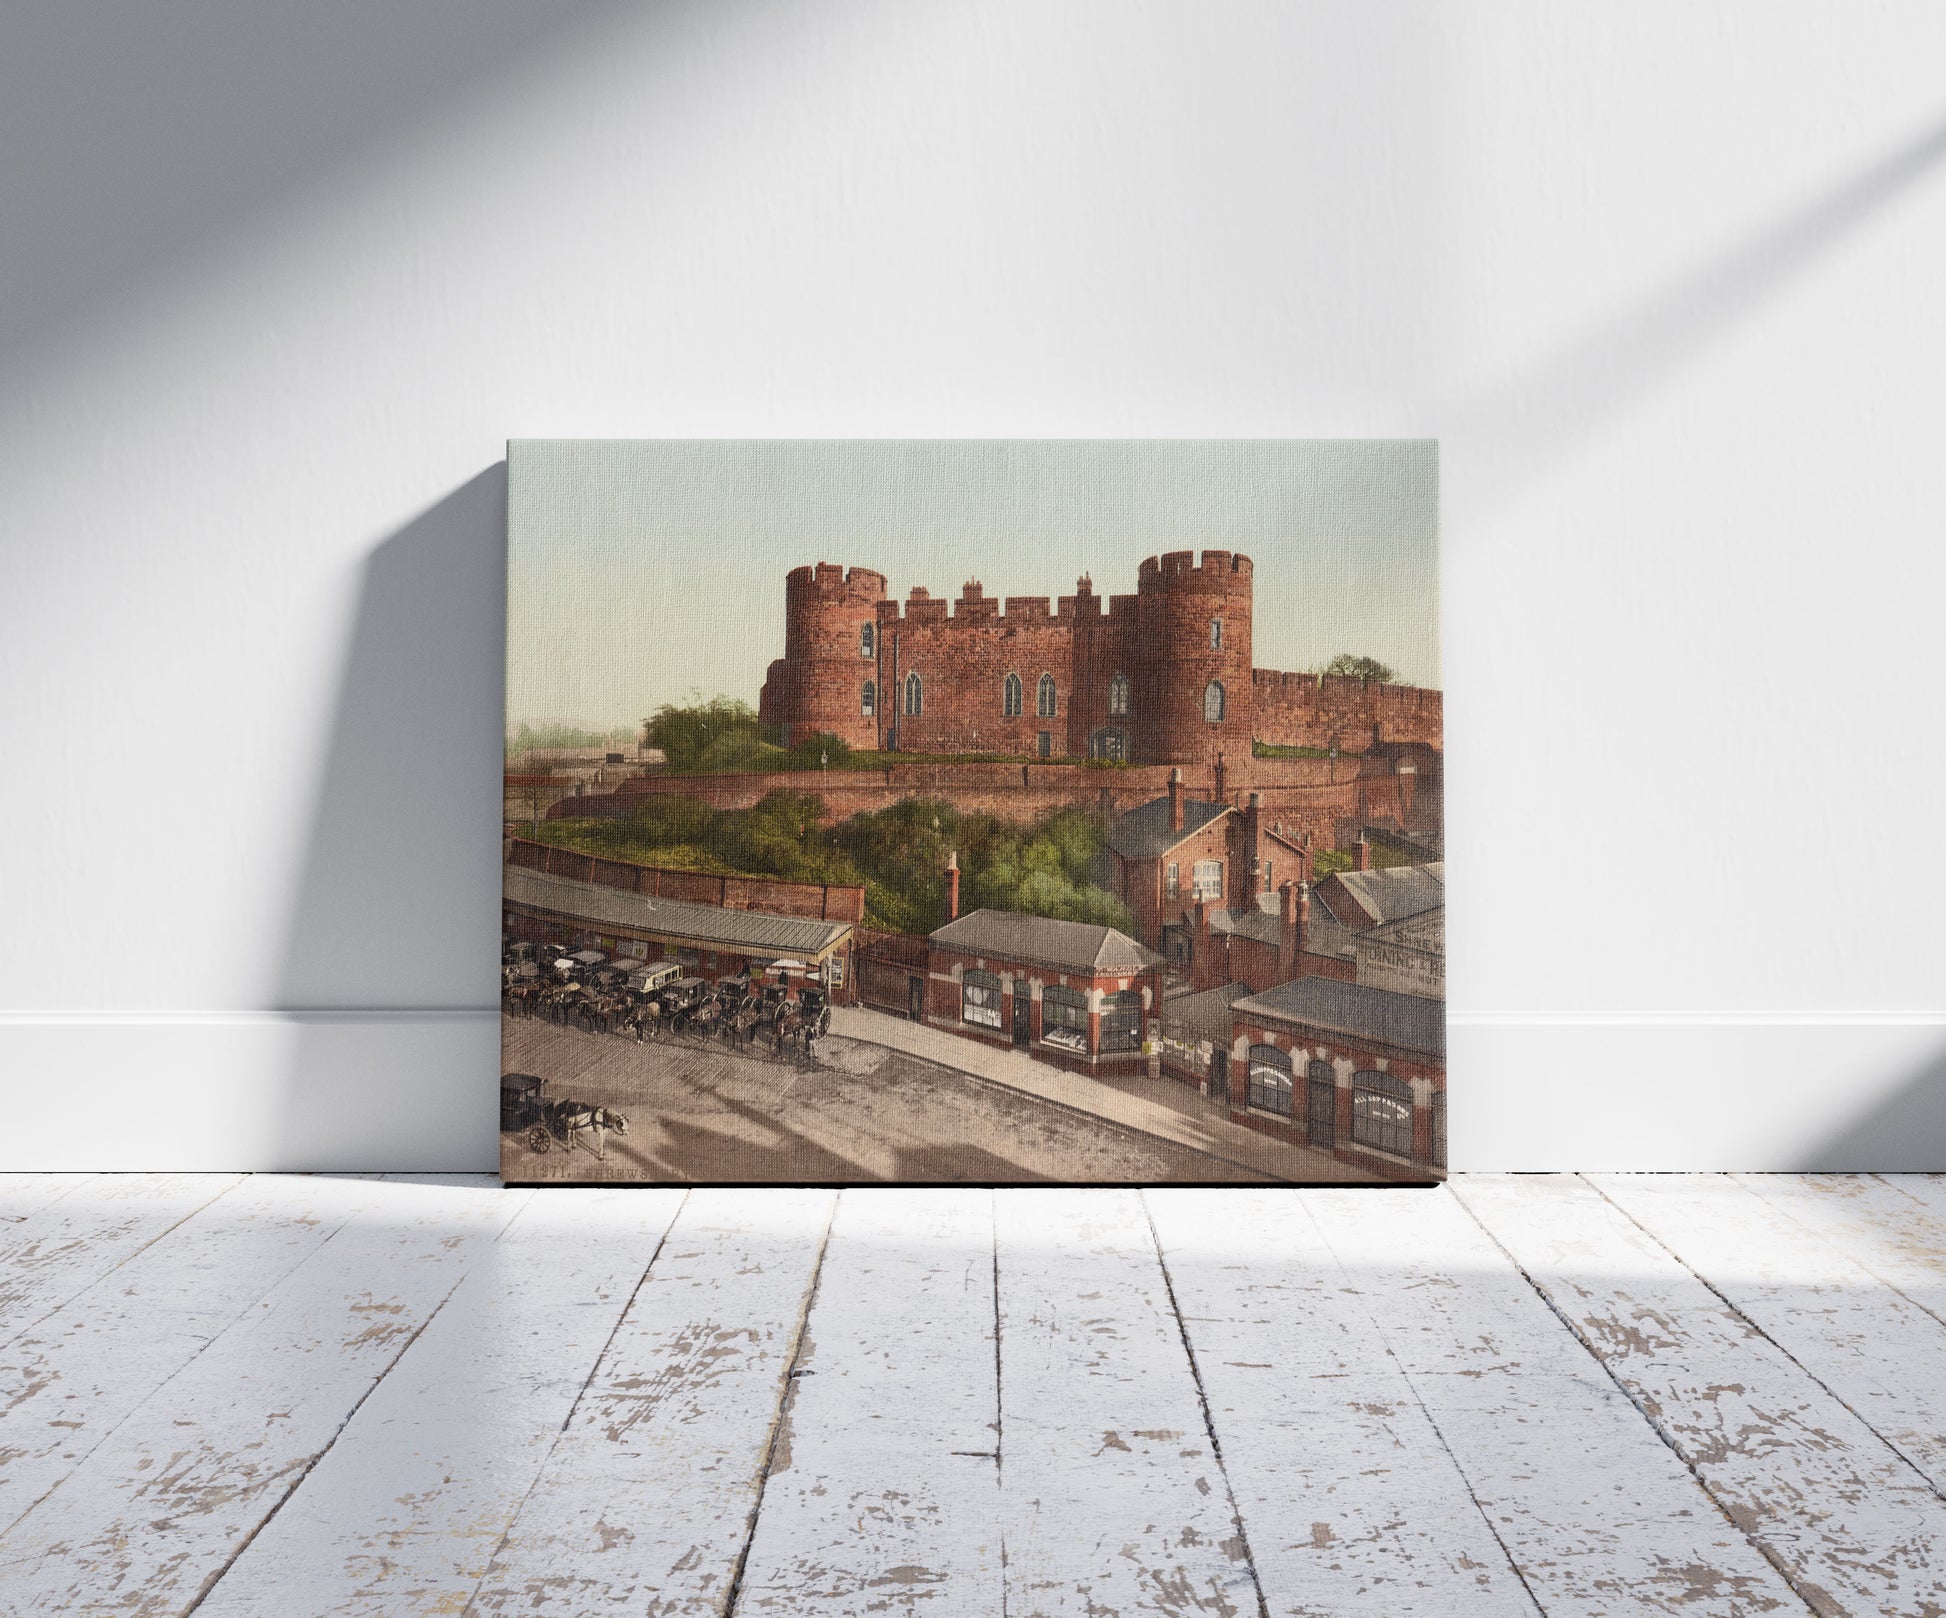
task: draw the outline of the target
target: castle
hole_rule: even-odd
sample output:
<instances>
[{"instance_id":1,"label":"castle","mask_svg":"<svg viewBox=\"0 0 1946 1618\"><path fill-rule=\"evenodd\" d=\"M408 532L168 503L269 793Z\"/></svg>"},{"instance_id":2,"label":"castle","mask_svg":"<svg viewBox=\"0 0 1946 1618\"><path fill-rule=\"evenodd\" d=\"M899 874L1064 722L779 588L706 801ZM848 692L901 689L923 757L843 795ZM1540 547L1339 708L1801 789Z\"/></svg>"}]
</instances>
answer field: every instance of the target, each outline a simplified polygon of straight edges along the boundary
<instances>
[{"instance_id":1,"label":"castle","mask_svg":"<svg viewBox=\"0 0 1946 1618\"><path fill-rule=\"evenodd\" d=\"M952 604L916 587L903 605L887 596L885 575L861 567L801 566L786 575L785 655L770 664L760 698L760 718L779 728L785 743L826 732L859 749L929 753L983 752L1150 763L1248 759L1253 741L1361 752L1378 742L1441 744L1442 694L1433 690L1258 669L1252 665L1252 563L1246 555L1212 551L1164 553L1140 564L1135 594L1100 599L1086 575L1051 608L1046 597L989 598L975 579Z\"/></svg>"}]
</instances>

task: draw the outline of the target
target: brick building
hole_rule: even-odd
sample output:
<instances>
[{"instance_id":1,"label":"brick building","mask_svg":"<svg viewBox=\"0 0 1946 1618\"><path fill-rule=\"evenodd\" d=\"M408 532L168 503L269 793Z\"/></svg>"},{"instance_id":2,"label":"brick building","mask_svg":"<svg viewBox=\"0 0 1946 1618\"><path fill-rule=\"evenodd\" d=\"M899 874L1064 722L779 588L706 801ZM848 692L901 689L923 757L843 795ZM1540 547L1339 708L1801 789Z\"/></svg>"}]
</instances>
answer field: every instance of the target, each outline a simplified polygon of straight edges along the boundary
<instances>
[{"instance_id":1,"label":"brick building","mask_svg":"<svg viewBox=\"0 0 1946 1618\"><path fill-rule=\"evenodd\" d=\"M760 698L760 716L790 740L825 731L861 749L938 753L993 752L1117 761L1210 761L1219 752L1248 761L1253 740L1358 751L1388 743L1441 744L1442 700L1439 691L1255 669L1252 662L1252 562L1244 555L1213 551L1167 553L1141 563L1134 594L1101 599L1085 574L1070 597L993 599L975 579L952 604L916 587L903 604L887 597L884 574L819 562L787 574L785 654L770 665Z\"/></svg>"},{"instance_id":2,"label":"brick building","mask_svg":"<svg viewBox=\"0 0 1946 1618\"><path fill-rule=\"evenodd\" d=\"M1306 977L1236 1001L1230 1008L1234 1028L1223 1080L1232 1118L1266 1132L1284 1135L1394 1178L1425 1178L1445 1172L1445 1006L1438 1000L1319 977Z\"/></svg>"},{"instance_id":3,"label":"brick building","mask_svg":"<svg viewBox=\"0 0 1946 1618\"><path fill-rule=\"evenodd\" d=\"M1141 1073L1148 1067L1142 1046L1161 999L1160 957L1123 933L1107 927L982 908L951 921L930 936L925 1008L927 1024L992 1045L1025 1050L1042 1060L1088 1073Z\"/></svg>"}]
</instances>

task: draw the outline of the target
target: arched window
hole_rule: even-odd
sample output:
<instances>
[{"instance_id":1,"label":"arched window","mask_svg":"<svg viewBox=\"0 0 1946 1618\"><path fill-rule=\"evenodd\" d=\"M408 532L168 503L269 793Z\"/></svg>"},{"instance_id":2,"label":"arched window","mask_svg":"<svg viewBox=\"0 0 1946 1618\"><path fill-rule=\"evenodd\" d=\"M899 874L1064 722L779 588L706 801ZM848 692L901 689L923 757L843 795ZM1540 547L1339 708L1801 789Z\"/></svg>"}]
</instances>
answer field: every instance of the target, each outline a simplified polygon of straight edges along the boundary
<instances>
[{"instance_id":1,"label":"arched window","mask_svg":"<svg viewBox=\"0 0 1946 1618\"><path fill-rule=\"evenodd\" d=\"M908 674L905 681L905 692L904 713L909 716L917 716L923 712L923 691L919 674L915 671Z\"/></svg>"},{"instance_id":2,"label":"arched window","mask_svg":"<svg viewBox=\"0 0 1946 1618\"><path fill-rule=\"evenodd\" d=\"M1408 1082L1393 1075L1378 1071L1360 1071L1353 1075L1352 1116L1352 1135L1355 1142L1407 1158L1411 1157L1412 1139L1411 1089Z\"/></svg>"},{"instance_id":3,"label":"arched window","mask_svg":"<svg viewBox=\"0 0 1946 1618\"><path fill-rule=\"evenodd\" d=\"M1203 707L1205 721L1211 723L1221 723L1225 717L1225 691L1221 681L1211 681L1205 688Z\"/></svg>"},{"instance_id":4,"label":"arched window","mask_svg":"<svg viewBox=\"0 0 1946 1618\"><path fill-rule=\"evenodd\" d=\"M1037 716L1045 718L1055 717L1056 712L1056 685L1052 675L1045 673L1040 676L1037 687Z\"/></svg>"},{"instance_id":5,"label":"arched window","mask_svg":"<svg viewBox=\"0 0 1946 1618\"><path fill-rule=\"evenodd\" d=\"M1105 996L1102 1004L1100 1026L1100 1049L1101 1053L1120 1052L1137 1052L1141 1049L1143 1012L1141 990L1131 989Z\"/></svg>"},{"instance_id":6,"label":"arched window","mask_svg":"<svg viewBox=\"0 0 1946 1618\"><path fill-rule=\"evenodd\" d=\"M1117 673L1111 677L1109 688L1109 714L1114 717L1125 717L1129 711L1129 681L1125 674Z\"/></svg>"},{"instance_id":7,"label":"arched window","mask_svg":"<svg viewBox=\"0 0 1946 1618\"><path fill-rule=\"evenodd\" d=\"M1010 672L1006 675L1003 685L1003 717L1019 717L1023 711L1023 685L1018 675Z\"/></svg>"},{"instance_id":8,"label":"arched window","mask_svg":"<svg viewBox=\"0 0 1946 1618\"><path fill-rule=\"evenodd\" d=\"M1212 649L1220 649L1222 645L1223 622L1220 617L1211 619L1209 629L1209 644Z\"/></svg>"},{"instance_id":9,"label":"arched window","mask_svg":"<svg viewBox=\"0 0 1946 1618\"><path fill-rule=\"evenodd\" d=\"M875 682L869 680L863 683L861 698L861 714L866 717L875 717L877 709L877 690Z\"/></svg>"},{"instance_id":10,"label":"arched window","mask_svg":"<svg viewBox=\"0 0 1946 1618\"><path fill-rule=\"evenodd\" d=\"M1289 1117L1292 1111L1293 1073L1291 1056L1273 1046L1257 1044L1249 1047L1248 1103L1251 1107Z\"/></svg>"},{"instance_id":11,"label":"arched window","mask_svg":"<svg viewBox=\"0 0 1946 1618\"><path fill-rule=\"evenodd\" d=\"M872 659L876 654L875 624L868 622L863 625L861 630L860 647L861 656Z\"/></svg>"},{"instance_id":12,"label":"arched window","mask_svg":"<svg viewBox=\"0 0 1946 1618\"><path fill-rule=\"evenodd\" d=\"M1002 1028L1002 1008L1001 985L998 977L985 971L969 970L962 976L962 1020L967 1023L996 1030Z\"/></svg>"},{"instance_id":13,"label":"arched window","mask_svg":"<svg viewBox=\"0 0 1946 1618\"><path fill-rule=\"evenodd\" d=\"M1086 996L1081 992L1050 984L1043 991L1043 1019L1042 1038L1044 1043L1082 1054L1087 1052L1088 1017Z\"/></svg>"}]
</instances>

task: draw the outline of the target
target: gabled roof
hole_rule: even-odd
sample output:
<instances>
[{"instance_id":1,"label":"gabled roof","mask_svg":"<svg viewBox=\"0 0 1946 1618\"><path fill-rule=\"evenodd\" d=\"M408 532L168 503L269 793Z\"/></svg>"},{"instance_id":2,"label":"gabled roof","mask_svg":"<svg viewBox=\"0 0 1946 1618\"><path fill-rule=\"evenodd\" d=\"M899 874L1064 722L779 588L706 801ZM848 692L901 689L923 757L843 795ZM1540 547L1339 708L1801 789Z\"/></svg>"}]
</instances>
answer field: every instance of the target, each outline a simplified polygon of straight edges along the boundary
<instances>
[{"instance_id":1,"label":"gabled roof","mask_svg":"<svg viewBox=\"0 0 1946 1618\"><path fill-rule=\"evenodd\" d=\"M1077 972L1141 971L1160 963L1161 957L1114 928L990 909L981 909L956 919L929 935L934 945L964 953L1003 960L1027 962Z\"/></svg>"},{"instance_id":2,"label":"gabled roof","mask_svg":"<svg viewBox=\"0 0 1946 1618\"><path fill-rule=\"evenodd\" d=\"M1426 864L1341 872L1319 884L1327 901L1335 884L1363 915L1341 915L1337 919L1356 928L1393 921L1438 907L1444 904L1443 861Z\"/></svg>"},{"instance_id":3,"label":"gabled roof","mask_svg":"<svg viewBox=\"0 0 1946 1618\"><path fill-rule=\"evenodd\" d=\"M686 946L764 957L822 957L853 931L849 922L779 915L755 910L737 910L643 894L546 873L525 866L503 866L503 902L595 928L620 927Z\"/></svg>"},{"instance_id":4,"label":"gabled roof","mask_svg":"<svg viewBox=\"0 0 1946 1618\"><path fill-rule=\"evenodd\" d=\"M1123 814L1109 831L1108 844L1117 853L1128 859L1150 859L1158 857L1231 810L1229 805L1185 798L1183 802L1184 823L1181 832L1170 829L1169 799L1165 796L1140 805Z\"/></svg>"},{"instance_id":5,"label":"gabled roof","mask_svg":"<svg viewBox=\"0 0 1946 1618\"><path fill-rule=\"evenodd\" d=\"M1235 1004L1236 1015L1294 1023L1444 1060L1446 1023L1444 1002L1314 975L1288 982Z\"/></svg>"}]
</instances>

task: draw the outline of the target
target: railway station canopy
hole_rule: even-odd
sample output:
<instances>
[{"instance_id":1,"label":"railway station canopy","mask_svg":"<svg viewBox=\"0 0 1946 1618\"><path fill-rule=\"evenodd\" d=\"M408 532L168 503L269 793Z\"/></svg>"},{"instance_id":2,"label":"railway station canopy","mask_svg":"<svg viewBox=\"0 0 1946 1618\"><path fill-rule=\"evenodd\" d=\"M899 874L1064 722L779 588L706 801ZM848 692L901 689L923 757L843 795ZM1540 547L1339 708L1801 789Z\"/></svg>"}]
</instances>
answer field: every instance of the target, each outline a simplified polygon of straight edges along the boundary
<instances>
[{"instance_id":1,"label":"railway station canopy","mask_svg":"<svg viewBox=\"0 0 1946 1618\"><path fill-rule=\"evenodd\" d=\"M508 913L600 933L686 948L767 959L789 958L811 964L821 963L847 944L854 930L850 922L732 909L660 897L510 865L503 868L503 909Z\"/></svg>"}]
</instances>

